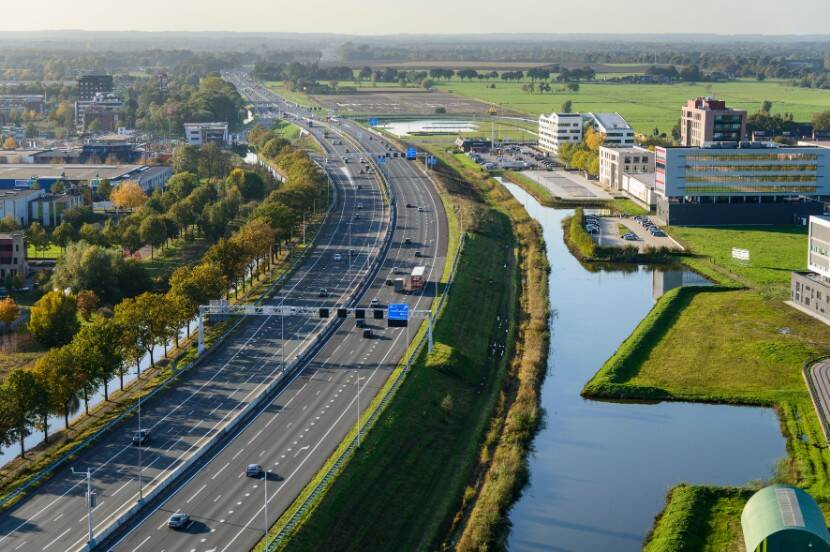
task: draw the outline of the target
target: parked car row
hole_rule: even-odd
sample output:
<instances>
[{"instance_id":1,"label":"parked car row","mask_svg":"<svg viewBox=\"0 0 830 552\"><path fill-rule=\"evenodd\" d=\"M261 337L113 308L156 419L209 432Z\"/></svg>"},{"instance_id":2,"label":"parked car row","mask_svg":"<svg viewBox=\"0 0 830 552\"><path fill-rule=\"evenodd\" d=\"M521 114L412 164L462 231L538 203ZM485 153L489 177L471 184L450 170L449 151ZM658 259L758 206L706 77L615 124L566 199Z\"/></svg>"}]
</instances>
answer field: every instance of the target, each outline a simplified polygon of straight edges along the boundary
<instances>
[{"instance_id":1,"label":"parked car row","mask_svg":"<svg viewBox=\"0 0 830 552\"><path fill-rule=\"evenodd\" d=\"M584 225L586 230L589 234L594 235L599 234L600 230L600 222L599 217L595 215L588 214L584 216Z\"/></svg>"},{"instance_id":2,"label":"parked car row","mask_svg":"<svg viewBox=\"0 0 830 552\"><path fill-rule=\"evenodd\" d=\"M666 237L667 235L655 224L647 217L641 216L635 216L634 220L641 224L652 236L657 237Z\"/></svg>"}]
</instances>

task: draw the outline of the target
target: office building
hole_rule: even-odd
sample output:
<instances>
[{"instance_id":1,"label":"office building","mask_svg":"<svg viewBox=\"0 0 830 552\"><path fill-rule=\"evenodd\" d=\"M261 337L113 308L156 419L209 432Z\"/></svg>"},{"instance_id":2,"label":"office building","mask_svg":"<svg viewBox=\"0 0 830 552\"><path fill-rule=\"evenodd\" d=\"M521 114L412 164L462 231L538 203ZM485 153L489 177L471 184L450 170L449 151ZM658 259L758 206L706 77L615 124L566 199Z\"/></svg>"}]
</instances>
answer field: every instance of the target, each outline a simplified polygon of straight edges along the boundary
<instances>
[{"instance_id":1,"label":"office building","mask_svg":"<svg viewBox=\"0 0 830 552\"><path fill-rule=\"evenodd\" d=\"M24 279L28 273L28 269L25 236L23 233L15 232L13 233L0 233L0 280L4 280L8 276L20 276Z\"/></svg>"},{"instance_id":2,"label":"office building","mask_svg":"<svg viewBox=\"0 0 830 552\"><path fill-rule=\"evenodd\" d=\"M581 114L577 113L552 113L549 115L541 115L539 119L538 132L538 144L541 150L554 154L557 154L560 145L564 143L581 143L583 138L583 119Z\"/></svg>"},{"instance_id":3,"label":"office building","mask_svg":"<svg viewBox=\"0 0 830 552\"><path fill-rule=\"evenodd\" d=\"M121 113L124 103L119 97L110 93L97 92L91 101L79 101L75 102L76 130L83 133L93 127L93 122L96 122L96 131L105 132L114 132L119 126Z\"/></svg>"},{"instance_id":4,"label":"office building","mask_svg":"<svg viewBox=\"0 0 830 552\"><path fill-rule=\"evenodd\" d=\"M30 223L30 204L34 201L42 197L46 194L45 190L39 189L4 189L0 191L0 219L9 218L13 219L16 223L23 227L27 227Z\"/></svg>"},{"instance_id":5,"label":"office building","mask_svg":"<svg viewBox=\"0 0 830 552\"><path fill-rule=\"evenodd\" d=\"M805 146L782 146L770 143L743 143L729 147L721 144L701 147L657 147L655 153L655 191L657 195L657 216L668 224L691 225L793 224L804 221L808 216L823 213L823 199L830 196L830 149Z\"/></svg>"},{"instance_id":6,"label":"office building","mask_svg":"<svg viewBox=\"0 0 830 552\"><path fill-rule=\"evenodd\" d=\"M654 173L654 153L645 148L635 147L616 148L603 145L599 150L599 180L602 185L617 191L622 191L623 178L624 174Z\"/></svg>"},{"instance_id":7,"label":"office building","mask_svg":"<svg viewBox=\"0 0 830 552\"><path fill-rule=\"evenodd\" d=\"M747 112L740 110L735 110L727 107L725 101L702 97L691 100L681 109L681 120L680 124L681 138L680 145L690 147L702 146L711 142L726 142L737 143L743 140L746 135Z\"/></svg>"},{"instance_id":8,"label":"office building","mask_svg":"<svg viewBox=\"0 0 830 552\"><path fill-rule=\"evenodd\" d=\"M626 148L634 146L634 130L619 113L587 113L585 116L586 121L593 126L595 130L604 134L605 138L603 145L611 148L615 147Z\"/></svg>"},{"instance_id":9,"label":"office building","mask_svg":"<svg viewBox=\"0 0 830 552\"><path fill-rule=\"evenodd\" d=\"M229 144L229 139L228 124L224 122L208 122L206 123L186 123L184 124L187 143L191 145L200 146L209 143L214 143L221 146Z\"/></svg>"},{"instance_id":10,"label":"office building","mask_svg":"<svg viewBox=\"0 0 830 552\"><path fill-rule=\"evenodd\" d=\"M78 94L77 101L82 102L89 102L93 100L97 94L101 93L105 94L109 94L113 92L113 79L112 75L85 75L78 78L77 85L77 90Z\"/></svg>"},{"instance_id":11,"label":"office building","mask_svg":"<svg viewBox=\"0 0 830 552\"><path fill-rule=\"evenodd\" d=\"M830 219L818 216L810 216L808 224L807 272L796 271L791 273L791 298L790 305L812 316L830 324Z\"/></svg>"}]
</instances>

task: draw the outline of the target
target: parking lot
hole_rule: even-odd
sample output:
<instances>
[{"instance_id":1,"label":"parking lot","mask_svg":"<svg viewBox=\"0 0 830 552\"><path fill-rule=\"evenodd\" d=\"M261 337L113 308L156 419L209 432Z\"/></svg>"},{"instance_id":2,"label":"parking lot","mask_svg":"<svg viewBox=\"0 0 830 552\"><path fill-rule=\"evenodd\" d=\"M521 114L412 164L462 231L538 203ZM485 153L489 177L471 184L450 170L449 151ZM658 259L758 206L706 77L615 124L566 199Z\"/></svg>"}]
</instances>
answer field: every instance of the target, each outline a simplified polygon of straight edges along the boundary
<instances>
[{"instance_id":1,"label":"parking lot","mask_svg":"<svg viewBox=\"0 0 830 552\"><path fill-rule=\"evenodd\" d=\"M592 235L599 246L620 248L636 246L641 253L648 248L666 248L672 250L683 250L680 246L668 236L654 236L646 228L633 218L602 216L597 218L599 223L599 232ZM621 236L625 233L633 234L637 239L625 239ZM621 232L621 226L625 228L625 232Z\"/></svg>"}]
</instances>

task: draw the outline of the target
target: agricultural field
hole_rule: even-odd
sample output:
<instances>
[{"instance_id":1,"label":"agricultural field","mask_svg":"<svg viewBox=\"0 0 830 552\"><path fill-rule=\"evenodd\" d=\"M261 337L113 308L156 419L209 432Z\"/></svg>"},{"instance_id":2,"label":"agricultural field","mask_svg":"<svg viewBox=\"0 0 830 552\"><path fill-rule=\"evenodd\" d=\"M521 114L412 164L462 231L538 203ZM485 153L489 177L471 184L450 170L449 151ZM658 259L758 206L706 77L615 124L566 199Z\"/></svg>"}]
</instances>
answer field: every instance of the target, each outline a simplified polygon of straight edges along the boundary
<instances>
[{"instance_id":1,"label":"agricultural field","mask_svg":"<svg viewBox=\"0 0 830 552\"><path fill-rule=\"evenodd\" d=\"M734 82L689 84L683 83L662 85L609 83L581 83L579 92L558 91L562 86L557 83L552 84L553 92L541 94L524 92L521 87L527 82L436 81L436 86L445 91L491 103L510 111L518 111L536 117L541 113L558 110L565 100L572 100L574 111L619 112L638 132L650 133L655 127L668 133L678 120L680 107L687 99L703 95L711 95L727 101L732 107L744 109L751 113L757 111L764 100L773 102L772 113L793 113L796 120L808 120L815 111L830 110L830 91L792 87L781 81L765 81L743 80ZM487 88L493 83L496 88Z\"/></svg>"}]
</instances>

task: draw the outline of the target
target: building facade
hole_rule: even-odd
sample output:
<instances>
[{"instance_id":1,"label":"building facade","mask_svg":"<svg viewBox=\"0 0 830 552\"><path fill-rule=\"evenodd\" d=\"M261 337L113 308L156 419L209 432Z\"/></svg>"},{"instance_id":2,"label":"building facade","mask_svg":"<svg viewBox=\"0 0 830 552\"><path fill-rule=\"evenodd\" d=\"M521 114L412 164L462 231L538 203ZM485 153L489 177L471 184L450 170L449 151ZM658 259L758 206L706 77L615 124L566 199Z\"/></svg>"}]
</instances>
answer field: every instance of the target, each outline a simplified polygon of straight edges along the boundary
<instances>
[{"instance_id":1,"label":"building facade","mask_svg":"<svg viewBox=\"0 0 830 552\"><path fill-rule=\"evenodd\" d=\"M9 276L19 276L25 278L28 273L28 267L26 255L26 249L25 234L16 232L14 233L0 233L0 281Z\"/></svg>"},{"instance_id":2,"label":"building facade","mask_svg":"<svg viewBox=\"0 0 830 552\"><path fill-rule=\"evenodd\" d=\"M681 146L698 147L711 142L725 142L738 143L746 137L747 112L740 110L735 110L727 107L724 101L710 98L697 98L689 101L681 110L680 130L681 134Z\"/></svg>"},{"instance_id":3,"label":"building facade","mask_svg":"<svg viewBox=\"0 0 830 552\"><path fill-rule=\"evenodd\" d=\"M94 121L96 123L97 131L108 132L114 132L119 126L121 113L124 103L119 97L111 93L97 92L91 101L77 101L75 104L76 128L80 133L89 130Z\"/></svg>"},{"instance_id":4,"label":"building facade","mask_svg":"<svg viewBox=\"0 0 830 552\"><path fill-rule=\"evenodd\" d=\"M85 75L78 78L77 85L77 93L78 91L77 101L82 102L88 102L93 100L98 93L110 94L113 90L113 75Z\"/></svg>"},{"instance_id":5,"label":"building facade","mask_svg":"<svg viewBox=\"0 0 830 552\"><path fill-rule=\"evenodd\" d=\"M589 113L585 116L589 123L598 131L605 135L604 146L612 148L616 147L621 148L634 147L634 130L619 113Z\"/></svg>"},{"instance_id":6,"label":"building facade","mask_svg":"<svg viewBox=\"0 0 830 552\"><path fill-rule=\"evenodd\" d=\"M614 190L621 191L623 187L623 174L654 173L654 153L647 149L638 147L620 148L609 147L602 145L599 150L599 179L600 183Z\"/></svg>"},{"instance_id":7,"label":"building facade","mask_svg":"<svg viewBox=\"0 0 830 552\"><path fill-rule=\"evenodd\" d=\"M796 271L791 273L791 304L800 310L830 324L830 219L818 216L810 216L808 224L807 272Z\"/></svg>"},{"instance_id":8,"label":"building facade","mask_svg":"<svg viewBox=\"0 0 830 552\"><path fill-rule=\"evenodd\" d=\"M214 143L221 146L229 144L229 139L228 124L224 122L210 122L206 123L185 123L185 137L189 145L200 146L209 143Z\"/></svg>"},{"instance_id":9,"label":"building facade","mask_svg":"<svg viewBox=\"0 0 830 552\"><path fill-rule=\"evenodd\" d=\"M761 143L745 143L739 146L710 145L705 147L658 147L655 151L655 191L657 195L657 216L668 224L699 225L795 224L823 211L823 198L830 197L830 149L815 147L789 146Z\"/></svg>"},{"instance_id":10,"label":"building facade","mask_svg":"<svg viewBox=\"0 0 830 552\"><path fill-rule=\"evenodd\" d=\"M581 143L583 138L583 119L581 114L577 113L552 113L549 115L541 115L539 119L538 132L538 146L544 151L553 154L557 154L560 145L564 143Z\"/></svg>"}]
</instances>

